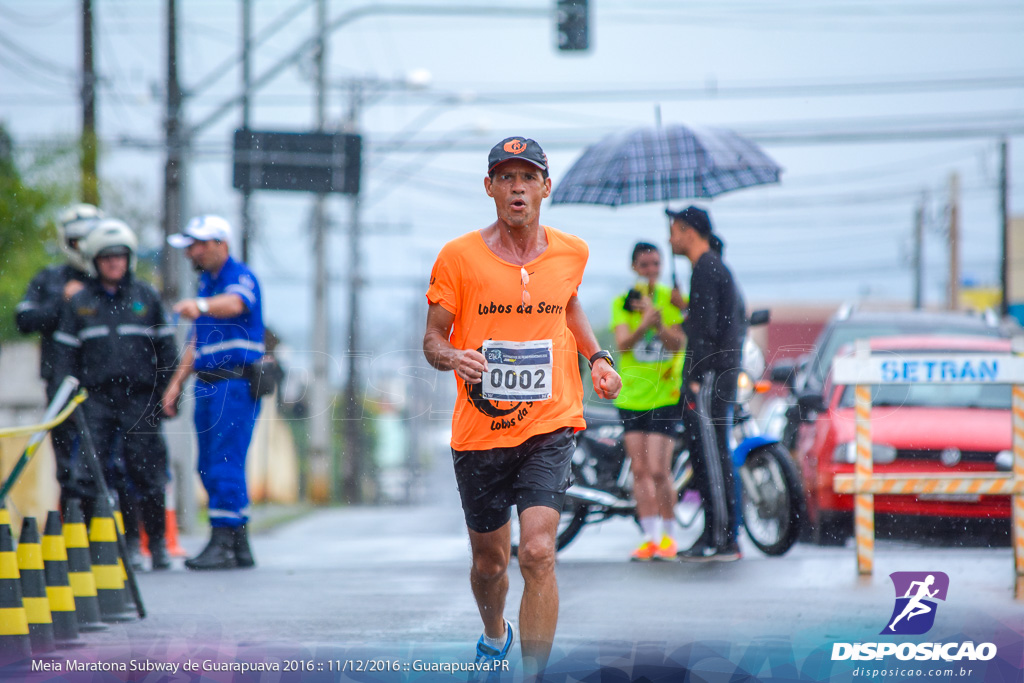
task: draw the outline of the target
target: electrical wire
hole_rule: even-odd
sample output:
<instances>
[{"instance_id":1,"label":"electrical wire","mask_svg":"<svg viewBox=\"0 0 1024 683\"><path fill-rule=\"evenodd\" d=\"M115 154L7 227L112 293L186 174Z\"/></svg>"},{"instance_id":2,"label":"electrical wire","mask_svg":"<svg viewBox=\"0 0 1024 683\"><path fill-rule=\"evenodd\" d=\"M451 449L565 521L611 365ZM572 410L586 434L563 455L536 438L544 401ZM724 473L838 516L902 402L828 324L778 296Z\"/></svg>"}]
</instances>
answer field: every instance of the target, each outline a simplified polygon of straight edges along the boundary
<instances>
[{"instance_id":1,"label":"electrical wire","mask_svg":"<svg viewBox=\"0 0 1024 683\"><path fill-rule=\"evenodd\" d=\"M42 57L29 50L4 34L0 32L0 46L4 47L9 53L14 55L28 66L35 69L37 73L62 83L77 83L78 77L77 73L61 64Z\"/></svg>"},{"instance_id":2,"label":"electrical wire","mask_svg":"<svg viewBox=\"0 0 1024 683\"><path fill-rule=\"evenodd\" d=\"M59 8L52 13L44 16L31 16L17 11L5 5L5 3L0 3L0 15L13 23L26 27L33 28L46 28L61 22L67 18L68 14L67 10L62 7Z\"/></svg>"}]
</instances>

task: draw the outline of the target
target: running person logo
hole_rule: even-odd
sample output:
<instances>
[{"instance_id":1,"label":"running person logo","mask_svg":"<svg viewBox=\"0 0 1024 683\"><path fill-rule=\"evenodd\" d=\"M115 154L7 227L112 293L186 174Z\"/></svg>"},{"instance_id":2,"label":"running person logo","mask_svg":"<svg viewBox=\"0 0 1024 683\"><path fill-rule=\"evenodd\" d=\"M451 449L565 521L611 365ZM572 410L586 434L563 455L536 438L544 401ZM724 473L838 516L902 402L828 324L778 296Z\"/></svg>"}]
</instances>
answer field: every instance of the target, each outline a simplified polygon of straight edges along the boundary
<instances>
[{"instance_id":1,"label":"running person logo","mask_svg":"<svg viewBox=\"0 0 1024 683\"><path fill-rule=\"evenodd\" d=\"M886 635L920 635L929 631L934 623L937 606L936 600L946 601L950 578L943 572L895 572L889 575L893 582L896 596L893 612L881 634Z\"/></svg>"}]
</instances>

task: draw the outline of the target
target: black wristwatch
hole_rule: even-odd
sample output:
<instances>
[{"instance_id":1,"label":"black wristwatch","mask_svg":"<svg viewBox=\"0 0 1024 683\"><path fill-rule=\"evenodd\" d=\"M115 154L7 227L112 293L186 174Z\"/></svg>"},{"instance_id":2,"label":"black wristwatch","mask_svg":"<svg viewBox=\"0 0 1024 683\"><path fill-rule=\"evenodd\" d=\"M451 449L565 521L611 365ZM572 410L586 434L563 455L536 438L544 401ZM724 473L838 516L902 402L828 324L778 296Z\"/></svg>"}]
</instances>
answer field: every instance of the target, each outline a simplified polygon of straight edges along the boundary
<instances>
[{"instance_id":1,"label":"black wristwatch","mask_svg":"<svg viewBox=\"0 0 1024 683\"><path fill-rule=\"evenodd\" d=\"M615 363L611 353L605 350L600 350L593 355L589 358L589 362L591 369L592 369L595 362L603 358L607 360L609 364L614 368Z\"/></svg>"}]
</instances>

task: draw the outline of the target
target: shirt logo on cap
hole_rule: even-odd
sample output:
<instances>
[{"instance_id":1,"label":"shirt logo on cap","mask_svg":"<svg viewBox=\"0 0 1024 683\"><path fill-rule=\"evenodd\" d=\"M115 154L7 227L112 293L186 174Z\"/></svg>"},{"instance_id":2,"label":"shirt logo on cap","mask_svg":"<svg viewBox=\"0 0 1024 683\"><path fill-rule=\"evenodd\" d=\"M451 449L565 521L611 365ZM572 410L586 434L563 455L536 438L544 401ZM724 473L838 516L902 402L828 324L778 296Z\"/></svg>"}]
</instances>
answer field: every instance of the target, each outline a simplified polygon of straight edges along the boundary
<instances>
[{"instance_id":1,"label":"shirt logo on cap","mask_svg":"<svg viewBox=\"0 0 1024 683\"><path fill-rule=\"evenodd\" d=\"M505 143L503 147L504 150L512 154L518 154L526 150L526 145L518 139L514 139Z\"/></svg>"}]
</instances>

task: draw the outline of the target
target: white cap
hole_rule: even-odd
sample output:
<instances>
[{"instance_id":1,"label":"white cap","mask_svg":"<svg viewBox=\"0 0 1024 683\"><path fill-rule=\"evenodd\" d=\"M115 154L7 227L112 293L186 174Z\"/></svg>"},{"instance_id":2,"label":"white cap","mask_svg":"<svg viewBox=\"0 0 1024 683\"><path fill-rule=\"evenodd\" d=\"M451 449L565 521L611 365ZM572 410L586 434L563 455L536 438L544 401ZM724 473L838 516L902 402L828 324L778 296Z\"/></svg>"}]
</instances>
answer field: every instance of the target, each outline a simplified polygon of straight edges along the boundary
<instances>
[{"instance_id":1,"label":"white cap","mask_svg":"<svg viewBox=\"0 0 1024 683\"><path fill-rule=\"evenodd\" d=\"M174 248L186 248L196 241L207 241L216 240L230 244L231 229L230 225L224 218L213 215L203 215L191 219L182 232L168 236L167 241Z\"/></svg>"}]
</instances>

